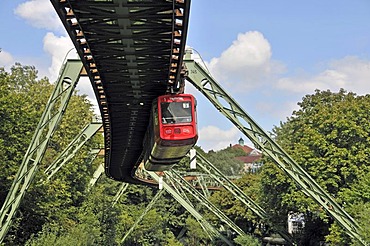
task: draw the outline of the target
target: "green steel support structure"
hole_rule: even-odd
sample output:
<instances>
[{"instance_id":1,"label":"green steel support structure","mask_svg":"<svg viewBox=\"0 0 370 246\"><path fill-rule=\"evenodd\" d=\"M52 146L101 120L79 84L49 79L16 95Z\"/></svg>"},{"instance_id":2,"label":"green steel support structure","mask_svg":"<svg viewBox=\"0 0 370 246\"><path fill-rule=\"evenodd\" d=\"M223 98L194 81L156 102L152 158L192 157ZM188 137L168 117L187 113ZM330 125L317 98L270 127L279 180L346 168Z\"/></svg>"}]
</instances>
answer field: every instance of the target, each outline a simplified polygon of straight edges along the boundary
<instances>
[{"instance_id":1,"label":"green steel support structure","mask_svg":"<svg viewBox=\"0 0 370 246\"><path fill-rule=\"evenodd\" d=\"M80 60L68 60L63 66L54 90L48 102L41 118L32 139L28 149L25 155L4 203L0 212L0 242L2 242L11 225L12 219L20 204L23 196L30 185L37 171L37 168L43 157L51 137L56 130L65 111L74 89L81 74L82 68L82 64Z\"/></svg>"},{"instance_id":2,"label":"green steel support structure","mask_svg":"<svg viewBox=\"0 0 370 246\"><path fill-rule=\"evenodd\" d=\"M174 180L169 179L167 180L166 180L169 184L182 198L186 200L187 203L192 204L192 203L186 194L185 190L180 186L175 185L175 184ZM204 225L201 220L199 220L196 218L195 218L201 226L208 236L212 241L218 236L216 235L215 235L213 231L208 228L207 229L207 225ZM177 238L181 238L182 235L186 232L186 228L183 228L179 235L178 234ZM201 204L197 204L194 209L197 211L199 211Z\"/></svg>"},{"instance_id":3,"label":"green steel support structure","mask_svg":"<svg viewBox=\"0 0 370 246\"><path fill-rule=\"evenodd\" d=\"M204 157L198 153L196 154L197 160L197 166L201 167L208 175L219 183L223 187L231 193L234 197L240 201L249 208L249 209L266 223L268 223L268 217L264 209L262 208L249 197L237 186L228 178L224 175L210 162ZM289 244L294 245L293 239L285 232L277 229L272 225L271 225Z\"/></svg>"},{"instance_id":4,"label":"green steel support structure","mask_svg":"<svg viewBox=\"0 0 370 246\"><path fill-rule=\"evenodd\" d=\"M82 146L102 127L102 123L98 122L92 122L84 127L84 128L71 142L63 151L51 165L45 170L45 174L47 175L47 180L51 180L49 179L64 165L71 159L73 158L73 157Z\"/></svg>"},{"instance_id":5,"label":"green steel support structure","mask_svg":"<svg viewBox=\"0 0 370 246\"><path fill-rule=\"evenodd\" d=\"M267 219L267 215L263 208L262 208L249 197L238 187L233 183L224 175L211 163L204 157L199 153L197 153L197 165L203 169L207 174L215 180L222 186L231 193L239 200L245 204L248 208L252 210L252 212L262 219L265 220Z\"/></svg>"},{"instance_id":6,"label":"green steel support structure","mask_svg":"<svg viewBox=\"0 0 370 246\"><path fill-rule=\"evenodd\" d=\"M128 183L125 183L123 181L120 187L113 200L112 207L114 207L117 202L118 202L120 198L127 189L129 185ZM104 166L102 165L103 170L104 170Z\"/></svg>"},{"instance_id":7,"label":"green steel support structure","mask_svg":"<svg viewBox=\"0 0 370 246\"><path fill-rule=\"evenodd\" d=\"M210 211L214 213L219 219L225 223L231 228L239 235L244 236L246 235L244 231L231 220L220 210L214 205L204 196L198 191L179 174L176 171L172 170L170 171L166 171L165 173L166 178L175 182L173 182L174 184L184 189L202 204L207 207Z\"/></svg>"},{"instance_id":8,"label":"green steel support structure","mask_svg":"<svg viewBox=\"0 0 370 246\"><path fill-rule=\"evenodd\" d=\"M359 226L351 216L321 187L317 183L304 169L300 166L272 139L244 110L216 81L203 67L191 58L191 51L187 51L184 61L188 73L187 80L193 84L208 100L244 134L253 142L253 144L261 150L273 160L281 170L282 170L300 186L305 194L312 198L326 210L348 234L349 235L364 245L367 245L359 234Z\"/></svg>"},{"instance_id":9,"label":"green steel support structure","mask_svg":"<svg viewBox=\"0 0 370 246\"><path fill-rule=\"evenodd\" d=\"M205 197L209 197L210 196L210 192L211 190L215 190L222 189L218 180L211 176L207 173L199 171L189 171L191 172L183 171L176 171L186 179L192 186L199 190L202 190L202 192ZM231 182L233 182L230 180L236 180L241 178L243 176L228 176L222 175ZM195 179L191 178L189 180L189 177L196 177Z\"/></svg>"},{"instance_id":10,"label":"green steel support structure","mask_svg":"<svg viewBox=\"0 0 370 246\"><path fill-rule=\"evenodd\" d=\"M93 187L101 175L104 171L104 165L102 164L100 164L95 171L92 178L91 179L88 186L88 192ZM101 149L93 149L90 154L91 154L91 158L90 162L91 164L98 155L101 150Z\"/></svg>"},{"instance_id":11,"label":"green steel support structure","mask_svg":"<svg viewBox=\"0 0 370 246\"><path fill-rule=\"evenodd\" d=\"M203 175L199 176L198 177L198 182L197 182L203 193L203 196L207 198L210 196L210 192L206 185L206 180L205 180Z\"/></svg>"},{"instance_id":12,"label":"green steel support structure","mask_svg":"<svg viewBox=\"0 0 370 246\"><path fill-rule=\"evenodd\" d=\"M129 235L134 229L141 221L144 217L151 209L153 206L161 196L163 194L164 190L162 189L163 190L159 190L154 197L147 206L144 211L139 217L128 231L124 236L120 242L120 244L123 244L126 239Z\"/></svg>"},{"instance_id":13,"label":"green steel support structure","mask_svg":"<svg viewBox=\"0 0 370 246\"><path fill-rule=\"evenodd\" d=\"M95 171L92 178L91 179L89 183L88 189L90 190L96 183L100 177L101 175L104 171L104 164L100 164Z\"/></svg>"},{"instance_id":14,"label":"green steel support structure","mask_svg":"<svg viewBox=\"0 0 370 246\"><path fill-rule=\"evenodd\" d=\"M129 230L124 236L121 241L121 245L132 232L133 230L140 222L149 211L162 194L165 189L162 189L158 191L156 195L148 205L144 211ZM185 194L182 188L178 189L177 189L173 182L169 181L172 183L170 184L169 184L182 198L186 199L187 203L191 204L190 200L188 198ZM115 196L113 206L126 189L127 189L128 185L127 183L122 183L119 190ZM214 240L217 236L218 235L212 235L213 233L208 227L201 222L203 221L198 221L201 226L210 238L210 239Z\"/></svg>"},{"instance_id":15,"label":"green steel support structure","mask_svg":"<svg viewBox=\"0 0 370 246\"><path fill-rule=\"evenodd\" d=\"M202 227L204 226L208 232L212 234L213 238L219 238L223 241L228 245L233 245L233 243L231 242L225 237L216 229L210 224L206 221L204 217L197 211L195 209L192 204L184 199L183 196L178 193L173 187L169 185L164 181L163 180L163 185L164 189L171 194L174 198L176 200L189 212L193 215L195 219L201 223ZM148 174L157 182L159 182L159 178L160 178L155 172L151 172L147 171Z\"/></svg>"}]
</instances>

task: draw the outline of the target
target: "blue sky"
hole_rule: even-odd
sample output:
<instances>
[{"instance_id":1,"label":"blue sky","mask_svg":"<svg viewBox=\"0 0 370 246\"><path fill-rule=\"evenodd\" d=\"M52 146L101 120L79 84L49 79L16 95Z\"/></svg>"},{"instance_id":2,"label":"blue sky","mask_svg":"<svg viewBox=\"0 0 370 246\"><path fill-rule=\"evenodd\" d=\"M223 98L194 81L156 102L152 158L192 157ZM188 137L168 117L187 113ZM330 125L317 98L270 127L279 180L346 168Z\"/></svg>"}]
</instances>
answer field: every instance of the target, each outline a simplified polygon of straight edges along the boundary
<instances>
[{"instance_id":1,"label":"blue sky","mask_svg":"<svg viewBox=\"0 0 370 246\"><path fill-rule=\"evenodd\" d=\"M213 75L219 82L255 120L261 126L268 131L291 115L292 111L297 108L297 104L305 95L314 93L314 89L337 91L341 88L363 95L370 93L370 0L330 0L294 1L290 0L278 1L271 0L257 1L244 0L218 1L192 0L187 44L199 52ZM0 5L0 47L3 51L0 55L0 65L8 69L15 62L20 62L25 65L35 65L41 76L47 76L53 81L56 77L65 54L72 46L51 5L48 0L23 1L19 0L1 0ZM195 94L198 99L198 115L200 138L198 143L206 150L224 148L235 143L242 135L195 90L187 84L187 91ZM91 94L89 81L80 81L78 89L83 93Z\"/></svg>"}]
</instances>

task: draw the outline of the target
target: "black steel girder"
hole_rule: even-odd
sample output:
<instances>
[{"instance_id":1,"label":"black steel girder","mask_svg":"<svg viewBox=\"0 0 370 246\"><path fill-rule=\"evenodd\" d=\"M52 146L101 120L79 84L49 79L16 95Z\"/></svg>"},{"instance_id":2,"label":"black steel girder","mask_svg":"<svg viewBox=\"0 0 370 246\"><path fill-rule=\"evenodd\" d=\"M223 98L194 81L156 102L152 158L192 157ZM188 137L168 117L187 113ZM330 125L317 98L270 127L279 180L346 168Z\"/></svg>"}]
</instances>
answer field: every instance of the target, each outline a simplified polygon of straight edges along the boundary
<instances>
[{"instance_id":1,"label":"black steel girder","mask_svg":"<svg viewBox=\"0 0 370 246\"><path fill-rule=\"evenodd\" d=\"M142 158L144 136L149 122L151 103L157 97L166 93L169 87L176 84L179 80L182 67L182 59L185 47L190 7L190 0L51 0L54 7L65 27L77 50L91 81L100 109L103 121L105 140L105 169L108 176L116 180L133 183L140 182L133 177L135 171Z\"/></svg>"}]
</instances>

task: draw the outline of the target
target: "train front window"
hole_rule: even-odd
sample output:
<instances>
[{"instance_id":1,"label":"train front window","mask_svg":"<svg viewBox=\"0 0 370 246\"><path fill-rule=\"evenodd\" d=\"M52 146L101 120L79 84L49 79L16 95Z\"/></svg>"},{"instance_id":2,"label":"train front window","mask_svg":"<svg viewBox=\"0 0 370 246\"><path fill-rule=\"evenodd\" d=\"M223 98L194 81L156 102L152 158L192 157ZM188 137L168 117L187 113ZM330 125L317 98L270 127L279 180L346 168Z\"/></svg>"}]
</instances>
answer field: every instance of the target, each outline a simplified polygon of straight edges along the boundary
<instances>
[{"instance_id":1,"label":"train front window","mask_svg":"<svg viewBox=\"0 0 370 246\"><path fill-rule=\"evenodd\" d=\"M163 102L162 104L161 102L162 122L164 124L187 123L189 123L192 121L191 108L191 102Z\"/></svg>"}]
</instances>

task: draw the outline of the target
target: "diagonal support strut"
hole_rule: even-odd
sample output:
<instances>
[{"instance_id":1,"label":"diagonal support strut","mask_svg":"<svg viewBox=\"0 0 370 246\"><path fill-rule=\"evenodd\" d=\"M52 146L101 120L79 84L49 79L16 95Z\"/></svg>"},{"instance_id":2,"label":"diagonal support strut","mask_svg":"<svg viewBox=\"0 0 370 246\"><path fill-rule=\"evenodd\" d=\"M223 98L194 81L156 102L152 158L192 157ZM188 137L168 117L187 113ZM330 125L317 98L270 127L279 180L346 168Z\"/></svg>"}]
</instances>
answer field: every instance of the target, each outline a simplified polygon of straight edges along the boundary
<instances>
[{"instance_id":1,"label":"diagonal support strut","mask_svg":"<svg viewBox=\"0 0 370 246\"><path fill-rule=\"evenodd\" d=\"M8 194L0 212L0 242L2 242L6 235L10 227L13 217L19 206L23 197L31 183L37 171L38 166L44 155L50 139L56 130L63 116L74 89L82 72L82 64L80 60L68 60L63 66L54 90L48 102L37 127L27 151L25 155Z\"/></svg>"}]
</instances>

